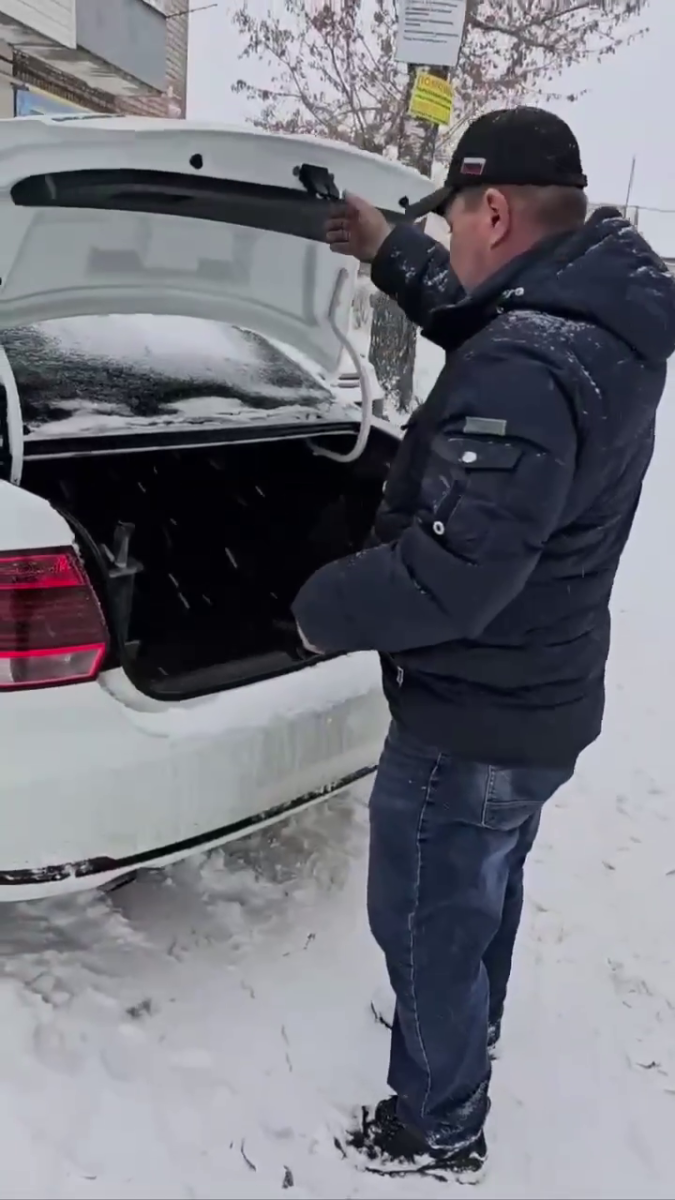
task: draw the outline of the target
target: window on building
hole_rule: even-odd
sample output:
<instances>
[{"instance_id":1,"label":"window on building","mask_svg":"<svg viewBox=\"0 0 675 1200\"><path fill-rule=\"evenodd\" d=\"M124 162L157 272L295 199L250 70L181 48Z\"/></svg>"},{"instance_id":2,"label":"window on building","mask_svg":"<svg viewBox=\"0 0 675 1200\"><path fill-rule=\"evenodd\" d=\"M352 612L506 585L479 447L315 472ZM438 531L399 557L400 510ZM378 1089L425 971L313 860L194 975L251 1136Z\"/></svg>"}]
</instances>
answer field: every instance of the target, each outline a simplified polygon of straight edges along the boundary
<instances>
[{"instance_id":1,"label":"window on building","mask_svg":"<svg viewBox=\"0 0 675 1200\"><path fill-rule=\"evenodd\" d=\"M14 113L15 117L32 116L59 116L71 114L81 114L90 113L91 111L61 97L48 93L36 88L18 87L15 90L15 104Z\"/></svg>"}]
</instances>

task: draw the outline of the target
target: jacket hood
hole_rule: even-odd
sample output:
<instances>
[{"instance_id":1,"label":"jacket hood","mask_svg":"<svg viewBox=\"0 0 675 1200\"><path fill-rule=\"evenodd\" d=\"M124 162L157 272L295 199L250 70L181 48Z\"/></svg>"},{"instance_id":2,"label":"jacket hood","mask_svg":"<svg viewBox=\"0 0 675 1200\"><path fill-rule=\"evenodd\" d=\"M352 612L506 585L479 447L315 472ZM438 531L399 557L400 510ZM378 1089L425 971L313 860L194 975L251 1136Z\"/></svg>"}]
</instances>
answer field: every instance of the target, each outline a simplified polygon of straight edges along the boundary
<instances>
[{"instance_id":1,"label":"jacket hood","mask_svg":"<svg viewBox=\"0 0 675 1200\"><path fill-rule=\"evenodd\" d=\"M663 363L675 352L675 279L668 268L637 230L614 209L602 209L597 211L580 231L555 242L554 248L544 255L535 251L532 260L527 256L520 260L521 269L509 276L509 286L502 290L498 303L503 310L528 309L588 322L605 329L626 343L640 358L653 363Z\"/></svg>"}]
</instances>

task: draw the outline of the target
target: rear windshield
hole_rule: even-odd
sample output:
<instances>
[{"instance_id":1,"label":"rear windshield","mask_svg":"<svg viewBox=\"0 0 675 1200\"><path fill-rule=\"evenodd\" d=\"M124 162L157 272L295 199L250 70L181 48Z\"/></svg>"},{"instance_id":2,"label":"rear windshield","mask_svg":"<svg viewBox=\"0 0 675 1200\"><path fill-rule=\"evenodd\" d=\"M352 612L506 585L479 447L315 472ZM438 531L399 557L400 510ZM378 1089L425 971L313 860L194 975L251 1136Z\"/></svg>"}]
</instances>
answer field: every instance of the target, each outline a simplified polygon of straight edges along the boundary
<instances>
[{"instance_id":1,"label":"rear windshield","mask_svg":"<svg viewBox=\"0 0 675 1200\"><path fill-rule=\"evenodd\" d=\"M288 423L345 417L344 407L338 409L332 392L286 349L251 332L210 321L169 316L121 315L55 320L3 331L2 339L18 385L27 437L94 435L165 427L190 426L210 427L261 420Z\"/></svg>"}]
</instances>

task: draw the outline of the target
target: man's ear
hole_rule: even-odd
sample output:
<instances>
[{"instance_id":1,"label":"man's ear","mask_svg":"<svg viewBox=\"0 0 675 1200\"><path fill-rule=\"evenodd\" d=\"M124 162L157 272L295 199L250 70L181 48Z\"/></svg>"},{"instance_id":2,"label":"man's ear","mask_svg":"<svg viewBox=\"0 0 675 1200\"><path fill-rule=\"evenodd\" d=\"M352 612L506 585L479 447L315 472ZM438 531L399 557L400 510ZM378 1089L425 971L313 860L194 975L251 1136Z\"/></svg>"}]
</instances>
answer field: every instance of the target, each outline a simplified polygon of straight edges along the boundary
<instances>
[{"instance_id":1,"label":"man's ear","mask_svg":"<svg viewBox=\"0 0 675 1200\"><path fill-rule=\"evenodd\" d=\"M484 201L486 205L492 233L489 245L493 248L501 244L510 231L512 219L511 208L507 196L497 188L488 188L485 194Z\"/></svg>"}]
</instances>

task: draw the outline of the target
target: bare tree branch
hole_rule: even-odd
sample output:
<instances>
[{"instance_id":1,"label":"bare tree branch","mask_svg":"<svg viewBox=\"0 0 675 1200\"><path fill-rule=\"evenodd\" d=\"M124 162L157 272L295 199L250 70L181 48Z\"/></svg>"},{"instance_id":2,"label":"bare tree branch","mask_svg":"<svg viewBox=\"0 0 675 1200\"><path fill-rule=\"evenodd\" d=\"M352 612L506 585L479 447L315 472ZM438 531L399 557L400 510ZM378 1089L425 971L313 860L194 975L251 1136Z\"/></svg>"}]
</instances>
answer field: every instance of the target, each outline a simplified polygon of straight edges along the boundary
<instances>
[{"instance_id":1,"label":"bare tree branch","mask_svg":"<svg viewBox=\"0 0 675 1200\"><path fill-rule=\"evenodd\" d=\"M283 0L273 16L255 17L244 0L234 14L234 24L245 40L241 59L263 61L269 68L269 78L262 87L243 77L232 86L250 101L254 124L279 131L311 133L346 141L377 153L389 152L397 140L404 116L407 69L395 61L396 0ZM642 32L631 25L646 9L650 0L469 0L467 26L460 62L454 77L456 97L456 125L441 136L441 145L451 141L458 128L487 106L556 97L549 87L563 70L586 61L599 61Z\"/></svg>"}]
</instances>

